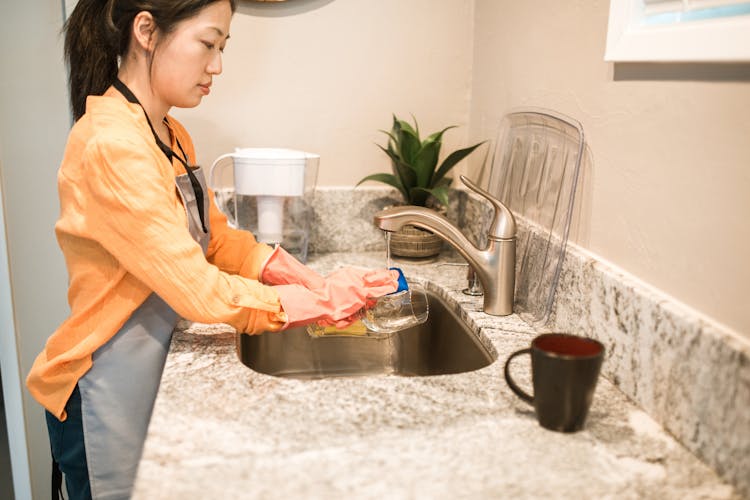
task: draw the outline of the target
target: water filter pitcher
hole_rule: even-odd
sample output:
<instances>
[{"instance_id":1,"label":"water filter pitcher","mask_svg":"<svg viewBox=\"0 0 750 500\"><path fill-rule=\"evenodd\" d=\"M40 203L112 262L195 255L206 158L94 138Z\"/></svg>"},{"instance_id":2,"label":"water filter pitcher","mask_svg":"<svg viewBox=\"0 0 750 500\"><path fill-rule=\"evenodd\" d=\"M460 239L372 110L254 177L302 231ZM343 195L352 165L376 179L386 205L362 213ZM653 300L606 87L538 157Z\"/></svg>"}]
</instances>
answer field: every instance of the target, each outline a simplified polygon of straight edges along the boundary
<instances>
[{"instance_id":1,"label":"water filter pitcher","mask_svg":"<svg viewBox=\"0 0 750 500\"><path fill-rule=\"evenodd\" d=\"M232 227L251 231L258 241L273 245L279 245L305 263L307 259L307 252L313 214L312 205L319 161L319 155L295 150L275 148L236 148L234 153L225 154L216 159L210 170L209 181L219 208L227 217Z\"/></svg>"}]
</instances>

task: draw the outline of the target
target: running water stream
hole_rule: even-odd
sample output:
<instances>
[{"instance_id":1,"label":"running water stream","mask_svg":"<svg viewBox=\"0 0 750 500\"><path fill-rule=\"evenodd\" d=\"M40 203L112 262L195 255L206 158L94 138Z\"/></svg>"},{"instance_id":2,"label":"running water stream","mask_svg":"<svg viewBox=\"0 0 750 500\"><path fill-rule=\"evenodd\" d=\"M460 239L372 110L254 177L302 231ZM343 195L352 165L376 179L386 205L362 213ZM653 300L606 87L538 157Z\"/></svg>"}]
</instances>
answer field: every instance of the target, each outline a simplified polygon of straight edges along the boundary
<instances>
[{"instance_id":1,"label":"running water stream","mask_svg":"<svg viewBox=\"0 0 750 500\"><path fill-rule=\"evenodd\" d=\"M391 256L390 241L391 243L391 232L389 231L384 231L385 235L386 260L386 269L390 269L392 267Z\"/></svg>"}]
</instances>

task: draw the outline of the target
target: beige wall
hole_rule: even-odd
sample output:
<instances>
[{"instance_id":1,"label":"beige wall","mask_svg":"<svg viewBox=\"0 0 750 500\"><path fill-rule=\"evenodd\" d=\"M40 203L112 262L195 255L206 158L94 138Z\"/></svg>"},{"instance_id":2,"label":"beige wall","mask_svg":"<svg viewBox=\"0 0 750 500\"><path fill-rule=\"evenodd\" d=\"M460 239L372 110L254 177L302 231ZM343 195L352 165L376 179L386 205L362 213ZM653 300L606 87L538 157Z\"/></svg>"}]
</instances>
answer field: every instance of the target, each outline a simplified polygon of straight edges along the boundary
<instances>
[{"instance_id":1,"label":"beige wall","mask_svg":"<svg viewBox=\"0 0 750 500\"><path fill-rule=\"evenodd\" d=\"M471 134L481 134L504 111L514 106L533 105L552 108L577 118L584 126L593 160L579 244L750 339L750 101L750 66L692 65L615 65L603 62L609 1L571 2L492 0L476 0Z\"/></svg>"},{"instance_id":2,"label":"beige wall","mask_svg":"<svg viewBox=\"0 0 750 500\"><path fill-rule=\"evenodd\" d=\"M575 241L591 251L716 320L750 338L750 262L750 223L745 219L750 212L750 66L614 65L603 61L609 1L570 2L491 0L297 0L274 6L243 2L232 24L232 38L225 55L225 70L200 108L175 112L195 137L200 162L208 166L214 158L236 146L285 146L321 153L319 186L353 185L363 175L389 169L384 155L372 144L384 138L377 130L390 127L390 113L417 115L425 131L451 124L463 125L447 135L446 149L494 136L500 116L511 107L526 105L549 107L580 119L587 133L591 159ZM474 156L470 169L476 174L482 154Z\"/></svg>"},{"instance_id":3,"label":"beige wall","mask_svg":"<svg viewBox=\"0 0 750 500\"><path fill-rule=\"evenodd\" d=\"M392 112L409 119L409 112L417 117L423 131L431 132L448 124L463 126L446 134L447 148L465 144L468 125L471 78L473 0L297 0L285 4L267 5L242 1L231 26L231 38L225 52L223 74L217 78L211 93L196 110L177 110L174 114L185 123L195 140L200 163L208 166L217 156L238 146L255 147L290 147L322 154L318 184L331 186L352 185L366 174L389 169L386 157L373 143L385 143L379 129L390 129Z\"/></svg>"},{"instance_id":4,"label":"beige wall","mask_svg":"<svg viewBox=\"0 0 750 500\"><path fill-rule=\"evenodd\" d=\"M55 239L54 226L59 210L56 176L70 125L60 31L62 27L62 3L58 0L3 0L0 4L0 46L13 48L0 53L0 129L0 172L4 225L0 245L7 245L7 272L0 294L2 314L12 313L0 319L0 343L3 347L0 357L8 423L14 477L14 493L18 500L50 497L50 450L43 408L32 398L23 383L35 359L49 336L68 314L67 295L67 274L63 258ZM4 498L5 488L0 484L0 498ZM9 369L18 370L10 377ZM25 445L26 453L19 451Z\"/></svg>"}]
</instances>

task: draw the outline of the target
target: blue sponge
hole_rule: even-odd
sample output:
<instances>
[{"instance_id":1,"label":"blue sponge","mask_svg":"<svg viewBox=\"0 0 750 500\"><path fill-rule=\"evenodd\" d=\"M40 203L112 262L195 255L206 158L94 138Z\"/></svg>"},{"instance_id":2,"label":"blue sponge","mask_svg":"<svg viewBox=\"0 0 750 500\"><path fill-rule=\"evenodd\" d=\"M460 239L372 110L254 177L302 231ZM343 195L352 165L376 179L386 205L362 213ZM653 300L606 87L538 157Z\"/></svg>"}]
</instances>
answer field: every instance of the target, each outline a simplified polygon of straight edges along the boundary
<instances>
[{"instance_id":1,"label":"blue sponge","mask_svg":"<svg viewBox=\"0 0 750 500\"><path fill-rule=\"evenodd\" d=\"M391 293L397 293L403 291L408 290L408 284L406 279L401 269L395 267L391 267L390 270L394 270L398 272L398 289L394 292Z\"/></svg>"}]
</instances>

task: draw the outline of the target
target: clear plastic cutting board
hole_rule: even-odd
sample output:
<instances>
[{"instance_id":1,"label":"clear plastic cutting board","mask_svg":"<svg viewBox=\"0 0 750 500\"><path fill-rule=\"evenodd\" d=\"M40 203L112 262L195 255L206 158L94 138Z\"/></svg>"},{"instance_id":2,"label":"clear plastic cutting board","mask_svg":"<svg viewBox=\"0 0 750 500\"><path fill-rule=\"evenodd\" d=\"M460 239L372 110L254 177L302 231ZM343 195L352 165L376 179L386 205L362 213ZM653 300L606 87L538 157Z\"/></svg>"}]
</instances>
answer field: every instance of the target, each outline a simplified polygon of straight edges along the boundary
<instances>
[{"instance_id":1,"label":"clear plastic cutting board","mask_svg":"<svg viewBox=\"0 0 750 500\"><path fill-rule=\"evenodd\" d=\"M554 111L538 108L522 108L509 113L502 118L492 164L488 190L513 211L519 226L516 254L516 271L515 310L526 321L535 324L545 324L549 318L564 258L585 142L583 129L578 121Z\"/></svg>"}]
</instances>

